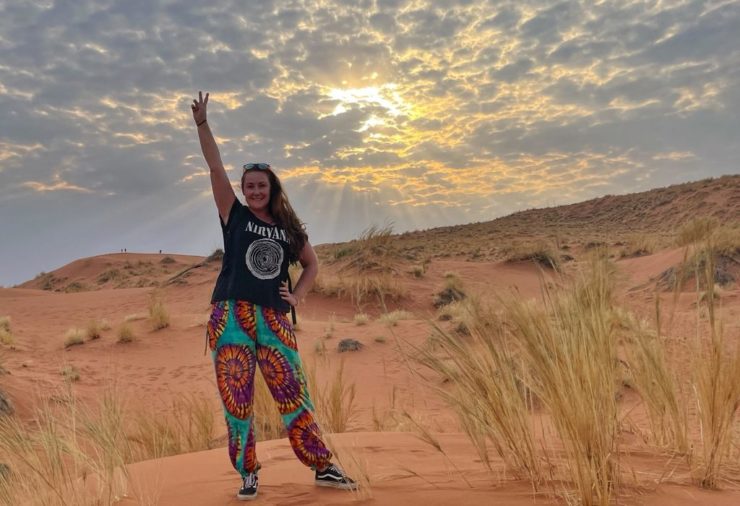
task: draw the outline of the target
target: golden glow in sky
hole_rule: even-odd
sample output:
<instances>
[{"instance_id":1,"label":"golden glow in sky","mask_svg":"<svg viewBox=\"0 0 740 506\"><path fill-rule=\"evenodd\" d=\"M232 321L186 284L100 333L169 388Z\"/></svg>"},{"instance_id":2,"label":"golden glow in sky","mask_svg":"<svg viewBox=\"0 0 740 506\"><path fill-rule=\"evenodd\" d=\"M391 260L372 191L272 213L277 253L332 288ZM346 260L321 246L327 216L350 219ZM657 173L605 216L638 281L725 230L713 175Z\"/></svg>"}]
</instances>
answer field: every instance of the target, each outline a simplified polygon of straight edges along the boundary
<instances>
[{"instance_id":1,"label":"golden glow in sky","mask_svg":"<svg viewBox=\"0 0 740 506\"><path fill-rule=\"evenodd\" d=\"M737 172L740 94L740 52L720 49L737 47L737 2L710 0L703 2L600 2L505 0L493 2L453 2L436 0L302 1L190 3L183 4L151 0L145 16L133 2L9 2L0 19L0 149L0 205L17 206L12 213L0 213L0 236L15 236L45 223L83 249L80 234L90 233L95 247L102 237L122 248L118 232L170 209L173 227L154 231L146 241L133 233L127 244L161 244L161 237L170 236L177 249L192 240L192 229L178 235L183 213L196 220L210 212L208 168L203 161L189 106L199 89L211 93L208 115L225 166L234 179L244 161L269 161L289 185L291 198L307 223L323 222L311 237L318 242L351 238L368 225L390 219L401 229L486 220L521 209L579 201L608 193L617 194ZM37 241L17 239L18 248L47 250L48 237L34 231ZM92 210L99 195L110 195L108 218ZM90 214L100 221L81 228L76 220ZM27 254L16 248L7 255L25 261ZM203 239L199 251L217 246Z\"/></svg>"},{"instance_id":2,"label":"golden glow in sky","mask_svg":"<svg viewBox=\"0 0 740 506\"><path fill-rule=\"evenodd\" d=\"M346 112L352 105L356 104L360 106L378 106L384 109L390 116L397 116L405 112L408 112L410 108L404 102L397 90L397 85L393 84L387 84L380 86L375 86L362 88L344 89L335 88L329 90L327 95L331 99L339 102L331 114L336 115Z\"/></svg>"}]
</instances>

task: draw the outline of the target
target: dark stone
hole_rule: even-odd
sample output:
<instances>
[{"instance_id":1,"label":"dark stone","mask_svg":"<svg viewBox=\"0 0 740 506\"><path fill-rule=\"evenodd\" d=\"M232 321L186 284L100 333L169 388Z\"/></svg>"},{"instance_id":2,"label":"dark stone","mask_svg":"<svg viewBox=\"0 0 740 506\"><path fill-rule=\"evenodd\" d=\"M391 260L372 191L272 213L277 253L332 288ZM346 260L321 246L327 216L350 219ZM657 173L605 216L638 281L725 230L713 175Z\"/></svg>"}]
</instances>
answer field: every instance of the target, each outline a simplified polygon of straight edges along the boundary
<instances>
[{"instance_id":1,"label":"dark stone","mask_svg":"<svg viewBox=\"0 0 740 506\"><path fill-rule=\"evenodd\" d=\"M435 308L439 308L452 303L453 302L462 300L466 298L466 294L454 288L446 288L435 296L433 303Z\"/></svg>"},{"instance_id":2,"label":"dark stone","mask_svg":"<svg viewBox=\"0 0 740 506\"><path fill-rule=\"evenodd\" d=\"M0 391L0 415L11 415L14 413L14 409L10 400L4 392Z\"/></svg>"},{"instance_id":3,"label":"dark stone","mask_svg":"<svg viewBox=\"0 0 740 506\"><path fill-rule=\"evenodd\" d=\"M364 345L360 342L354 339L349 338L341 340L338 344L338 352L358 351L362 349Z\"/></svg>"}]
</instances>

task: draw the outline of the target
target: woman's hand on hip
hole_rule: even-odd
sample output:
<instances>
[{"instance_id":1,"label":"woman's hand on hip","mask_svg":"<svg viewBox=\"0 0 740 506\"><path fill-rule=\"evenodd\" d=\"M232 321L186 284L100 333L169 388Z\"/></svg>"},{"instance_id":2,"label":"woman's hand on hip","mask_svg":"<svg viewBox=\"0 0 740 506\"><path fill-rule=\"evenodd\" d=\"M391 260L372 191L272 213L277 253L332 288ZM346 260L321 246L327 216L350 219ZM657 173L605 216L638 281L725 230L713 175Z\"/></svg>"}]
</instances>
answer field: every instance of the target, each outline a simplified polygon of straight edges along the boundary
<instances>
[{"instance_id":1,"label":"woman's hand on hip","mask_svg":"<svg viewBox=\"0 0 740 506\"><path fill-rule=\"evenodd\" d=\"M200 123L206 120L207 116L207 106L209 95L207 92L204 99L202 91L199 91L199 95L198 100L193 99L193 104L191 105L191 109L193 113L193 117L196 124Z\"/></svg>"},{"instance_id":2,"label":"woman's hand on hip","mask_svg":"<svg viewBox=\"0 0 740 506\"><path fill-rule=\"evenodd\" d=\"M287 281L282 281L280 288L280 294L281 298L295 308L298 304L298 300L295 295L290 292Z\"/></svg>"}]
</instances>

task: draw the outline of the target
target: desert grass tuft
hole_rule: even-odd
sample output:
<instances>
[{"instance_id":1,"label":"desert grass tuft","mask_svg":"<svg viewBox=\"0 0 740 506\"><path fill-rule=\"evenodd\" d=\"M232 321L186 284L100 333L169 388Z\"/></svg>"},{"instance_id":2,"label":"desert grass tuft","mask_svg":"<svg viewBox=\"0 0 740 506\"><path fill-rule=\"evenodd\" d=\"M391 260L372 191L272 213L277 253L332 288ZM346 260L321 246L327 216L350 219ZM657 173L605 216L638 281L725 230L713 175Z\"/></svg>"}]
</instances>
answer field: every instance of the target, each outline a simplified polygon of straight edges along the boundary
<instances>
[{"instance_id":1,"label":"desert grass tuft","mask_svg":"<svg viewBox=\"0 0 740 506\"><path fill-rule=\"evenodd\" d=\"M594 257L591 261L591 272L581 274L572 287L560 293L545 289L545 308L517 300L506 302L507 316L513 336L523 350L523 359L530 374L531 388L551 415L553 423L564 445L569 481L574 484L579 502L584 505L608 505L619 484L618 453L618 413L616 399L616 389L618 382L616 344L611 315L613 284L613 267L606 259Z\"/></svg>"},{"instance_id":2,"label":"desert grass tuft","mask_svg":"<svg viewBox=\"0 0 740 506\"><path fill-rule=\"evenodd\" d=\"M442 384L435 388L458 415L464 430L484 464L491 469L489 450L491 445L517 477L529 479L536 489L544 477L534 438L528 421L529 411L528 401L522 393L514 370L511 366L514 352L506 342L503 323L490 312L478 318L488 320L485 325L478 323L472 327L471 340L464 340L438 327L434 328L434 345L412 350L409 357L441 375Z\"/></svg>"},{"instance_id":3,"label":"desert grass tuft","mask_svg":"<svg viewBox=\"0 0 740 506\"><path fill-rule=\"evenodd\" d=\"M444 380L438 389L457 413L464 429L485 464L492 467L488 456L489 445L497 452L518 477L529 479L536 490L548 477L570 485L576 490L563 492L567 498L584 505L609 505L619 484L618 416L616 397L618 383L616 341L612 311L613 267L604 257L593 256L590 271L581 274L568 289L543 286L543 300L540 304L515 298L501 299L496 312L478 305L471 305L470 337L465 339L435 327L435 347L414 348L409 358L419 360ZM542 449L549 468L547 472L536 442L530 412L535 401L545 409L564 447L563 458L555 461L546 449Z\"/></svg>"},{"instance_id":4,"label":"desert grass tuft","mask_svg":"<svg viewBox=\"0 0 740 506\"><path fill-rule=\"evenodd\" d=\"M180 395L175 398L165 413L157 413L150 410L142 410L134 415L133 428L129 431L127 436L131 445L131 452L135 460L149 460L183 453L210 449L215 430L215 408L203 395L193 393L188 395Z\"/></svg>"},{"instance_id":5,"label":"desert grass tuft","mask_svg":"<svg viewBox=\"0 0 740 506\"><path fill-rule=\"evenodd\" d=\"M0 480L0 501L4 504L16 504L54 506L75 506L112 505L124 494L126 481L126 441L122 431L118 431L118 437L111 435L116 430L111 428L110 423L116 423L117 417L108 404L88 409L79 407L72 395L68 393L64 395L65 402L53 404L45 401L38 407L31 423L24 423L15 417L0 417L0 452L12 473L11 478Z\"/></svg>"},{"instance_id":6,"label":"desert grass tuft","mask_svg":"<svg viewBox=\"0 0 740 506\"><path fill-rule=\"evenodd\" d=\"M696 393L701 431L703 457L697 469L700 485L705 488L718 488L728 465L729 458L734 450L734 432L740 404L740 343L734 342L734 349L725 339L723 327L718 317L714 297L706 297L704 301L707 312L708 340L697 339L693 368L695 372L694 387ZM706 286L711 286L715 275L714 258L717 249L712 234L704 236L702 248L706 261L701 272ZM697 312L701 311L697 304ZM701 283L697 279L697 286Z\"/></svg>"},{"instance_id":7,"label":"desert grass tuft","mask_svg":"<svg viewBox=\"0 0 740 506\"><path fill-rule=\"evenodd\" d=\"M71 364L67 364L61 368L60 373L66 382L70 382L70 383L79 381L81 377L79 370L75 366Z\"/></svg>"},{"instance_id":8,"label":"desert grass tuft","mask_svg":"<svg viewBox=\"0 0 740 506\"><path fill-rule=\"evenodd\" d=\"M102 335L103 326L101 322L95 319L91 319L88 323L85 330L85 335L88 340L94 340L99 339Z\"/></svg>"},{"instance_id":9,"label":"desert grass tuft","mask_svg":"<svg viewBox=\"0 0 740 506\"><path fill-rule=\"evenodd\" d=\"M463 283L459 275L453 272L446 272L444 275L444 285L441 291L435 295L433 305L437 308L441 308L452 303L463 300L467 297L466 291Z\"/></svg>"},{"instance_id":10,"label":"desert grass tuft","mask_svg":"<svg viewBox=\"0 0 740 506\"><path fill-rule=\"evenodd\" d=\"M123 322L119 328L117 334L117 342L124 344L134 342L135 336L132 326L126 321Z\"/></svg>"},{"instance_id":11,"label":"desert grass tuft","mask_svg":"<svg viewBox=\"0 0 740 506\"><path fill-rule=\"evenodd\" d=\"M356 305L360 304L371 297L375 297L382 302L389 299L400 299L405 293L403 286L400 282L396 270L396 259L394 255L392 225L387 225L383 227L372 226L365 230L357 240L352 241L344 248L335 253L335 260L344 262L338 272L339 277L340 293L348 294Z\"/></svg>"},{"instance_id":12,"label":"desert grass tuft","mask_svg":"<svg viewBox=\"0 0 740 506\"><path fill-rule=\"evenodd\" d=\"M357 490L349 491L354 501L361 502L365 502L373 498L372 485L372 480L368 468L367 460L362 456L354 441L351 446L344 444L339 444L332 434L326 433L322 436L332 454L335 462L346 474L354 479L358 486Z\"/></svg>"},{"instance_id":13,"label":"desert grass tuft","mask_svg":"<svg viewBox=\"0 0 740 506\"><path fill-rule=\"evenodd\" d=\"M470 333L470 329L479 324L485 322L479 319L482 309L482 302L480 298L476 296L472 296L461 300L455 301L441 307L437 313L437 319L441 321L449 321L454 327L457 333L467 335Z\"/></svg>"},{"instance_id":14,"label":"desert grass tuft","mask_svg":"<svg viewBox=\"0 0 740 506\"><path fill-rule=\"evenodd\" d=\"M84 344L85 331L79 328L69 328L65 334L64 341L64 348L68 348L76 345L80 345Z\"/></svg>"},{"instance_id":15,"label":"desert grass tuft","mask_svg":"<svg viewBox=\"0 0 740 506\"><path fill-rule=\"evenodd\" d=\"M538 242L519 243L509 247L505 253L507 262L517 262L530 261L544 268L559 270L561 266L560 258L558 253L554 246L549 242L545 241L536 241Z\"/></svg>"},{"instance_id":16,"label":"desert grass tuft","mask_svg":"<svg viewBox=\"0 0 740 506\"><path fill-rule=\"evenodd\" d=\"M317 416L324 428L333 433L347 432L356 415L356 409L355 400L356 392L354 383L348 383L344 373L344 361L341 361L334 374L323 388L318 385L316 375L316 361L307 371L307 377L310 394L315 406Z\"/></svg>"},{"instance_id":17,"label":"desert grass tuft","mask_svg":"<svg viewBox=\"0 0 740 506\"><path fill-rule=\"evenodd\" d=\"M170 323L170 317L162 299L162 294L155 292L151 295L148 309L149 317L154 331L169 327Z\"/></svg>"},{"instance_id":18,"label":"desert grass tuft","mask_svg":"<svg viewBox=\"0 0 740 506\"><path fill-rule=\"evenodd\" d=\"M653 235L642 233L637 233L629 235L625 239L625 243L618 255L623 258L637 257L651 254L658 249L658 243L656 239Z\"/></svg>"},{"instance_id":19,"label":"desert grass tuft","mask_svg":"<svg viewBox=\"0 0 740 506\"><path fill-rule=\"evenodd\" d=\"M405 310L396 310L383 314L379 317L378 321L389 327L392 327L397 325L399 321L413 319L414 317L413 313Z\"/></svg>"},{"instance_id":20,"label":"desert grass tuft","mask_svg":"<svg viewBox=\"0 0 740 506\"><path fill-rule=\"evenodd\" d=\"M370 316L368 314L364 313L357 313L356 315L355 313L353 320L355 324L355 325L360 326L366 325L369 321L370 320Z\"/></svg>"},{"instance_id":21,"label":"desert grass tuft","mask_svg":"<svg viewBox=\"0 0 740 506\"><path fill-rule=\"evenodd\" d=\"M676 372L671 369L666 352L665 338L652 332L639 322L632 320L627 320L628 331L632 339L624 347L627 357L631 385L635 388L645 404L649 417L653 444L679 454L688 455L691 449L688 437L688 400L683 390Z\"/></svg>"},{"instance_id":22,"label":"desert grass tuft","mask_svg":"<svg viewBox=\"0 0 740 506\"><path fill-rule=\"evenodd\" d=\"M720 225L718 219L711 217L699 217L692 220L680 227L677 233L676 242L677 246L686 246L704 241L710 237Z\"/></svg>"},{"instance_id":23,"label":"desert grass tuft","mask_svg":"<svg viewBox=\"0 0 740 506\"><path fill-rule=\"evenodd\" d=\"M7 345L13 345L14 341L13 335L11 329L11 320L10 316L2 316L0 319L0 343Z\"/></svg>"}]
</instances>

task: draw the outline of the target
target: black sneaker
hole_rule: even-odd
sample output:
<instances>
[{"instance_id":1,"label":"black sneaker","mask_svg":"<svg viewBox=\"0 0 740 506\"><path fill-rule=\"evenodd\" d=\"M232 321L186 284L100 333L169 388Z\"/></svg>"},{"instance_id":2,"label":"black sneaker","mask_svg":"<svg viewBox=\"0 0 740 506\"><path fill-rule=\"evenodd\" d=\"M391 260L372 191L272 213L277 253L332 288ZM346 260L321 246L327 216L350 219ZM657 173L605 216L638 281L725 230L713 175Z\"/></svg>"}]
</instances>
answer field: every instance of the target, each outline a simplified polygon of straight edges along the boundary
<instances>
[{"instance_id":1,"label":"black sneaker","mask_svg":"<svg viewBox=\"0 0 740 506\"><path fill-rule=\"evenodd\" d=\"M256 473L249 473L243 477L243 482L242 486L237 494L237 499L242 500L251 500L256 499L257 495L258 483L258 477Z\"/></svg>"},{"instance_id":2,"label":"black sneaker","mask_svg":"<svg viewBox=\"0 0 740 506\"><path fill-rule=\"evenodd\" d=\"M358 486L352 479L347 476L334 464L330 464L326 469L322 471L316 470L315 475L315 484L319 486L335 488L345 490L356 490Z\"/></svg>"}]
</instances>

